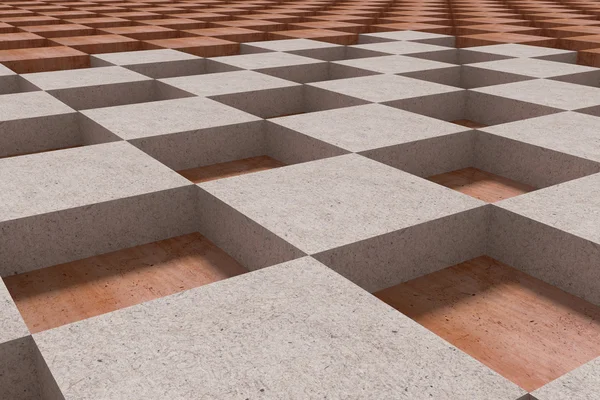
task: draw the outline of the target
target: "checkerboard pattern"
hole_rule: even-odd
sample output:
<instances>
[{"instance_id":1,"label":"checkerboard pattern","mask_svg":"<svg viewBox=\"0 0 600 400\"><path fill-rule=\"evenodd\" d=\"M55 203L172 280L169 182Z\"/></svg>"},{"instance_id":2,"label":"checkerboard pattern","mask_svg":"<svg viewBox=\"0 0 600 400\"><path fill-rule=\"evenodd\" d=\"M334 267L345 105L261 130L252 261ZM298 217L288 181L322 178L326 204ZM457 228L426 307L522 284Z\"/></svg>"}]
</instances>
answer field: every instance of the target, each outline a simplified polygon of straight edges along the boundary
<instances>
[{"instance_id":1,"label":"checkerboard pattern","mask_svg":"<svg viewBox=\"0 0 600 400\"><path fill-rule=\"evenodd\" d=\"M233 30L280 32L278 24L296 24L312 31L321 25L294 18L303 16L362 27L384 8L393 22L377 20L379 25L435 23L411 16L410 7L387 1L358 2L356 10L327 1L303 2L294 13L277 2L96 2L90 3L4 2L5 24L24 21L23 30L41 19L76 18L73 30L107 32L79 38L119 38L91 44L62 35L39 39L41 31L21 34L41 49L95 53L81 48L111 48L106 53L87 55L91 68L38 72L0 68L0 319L0 399L285 399L342 398L550 400L596 398L600 385L600 241L600 69L577 64L576 51L512 43L456 48L462 37L413 30L357 34L353 45L293 36L279 40L242 43L212 57L161 43L178 43L172 32L221 29L198 22L198 12ZM490 324L477 330L483 349L463 340L474 333L473 308ZM460 271L451 297L437 281ZM242 18L269 11L284 19L262 19ZM591 2L572 1L572 8L592 7ZM432 1L414 14L447 2ZM155 48L140 50L139 43L155 43ZM428 19L448 20L434 10ZM324 19L324 6L338 10ZM526 358L540 362L540 368L532 368ZM407 300L405 285L416 291ZM44 47L52 39L64 45Z\"/></svg>"},{"instance_id":2,"label":"checkerboard pattern","mask_svg":"<svg viewBox=\"0 0 600 400\"><path fill-rule=\"evenodd\" d=\"M309 39L344 45L356 44L361 33L411 30L432 33L457 35L457 46L465 47L510 43L542 46L579 51L580 64L600 67L600 6L594 0L526 0L316 0L312 1L280 0L229 1L223 0L148 0L142 1L126 0L62 1L23 0L0 2L0 63L19 73L27 73L90 67L90 54L158 49L173 49L203 57L239 55L239 43L297 38Z\"/></svg>"}]
</instances>

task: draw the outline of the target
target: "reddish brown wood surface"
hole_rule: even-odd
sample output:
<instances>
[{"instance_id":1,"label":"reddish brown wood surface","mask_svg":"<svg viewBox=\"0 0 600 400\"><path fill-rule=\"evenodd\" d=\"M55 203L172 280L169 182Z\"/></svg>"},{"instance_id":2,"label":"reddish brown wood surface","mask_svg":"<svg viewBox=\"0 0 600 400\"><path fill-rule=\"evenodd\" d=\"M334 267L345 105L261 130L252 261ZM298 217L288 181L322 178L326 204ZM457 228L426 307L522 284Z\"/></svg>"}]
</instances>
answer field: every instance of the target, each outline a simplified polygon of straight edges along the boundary
<instances>
[{"instance_id":1,"label":"reddish brown wood surface","mask_svg":"<svg viewBox=\"0 0 600 400\"><path fill-rule=\"evenodd\" d=\"M198 233L194 233L106 254L8 277L4 281L27 325L32 333L38 332L113 311L248 272L232 258Z\"/></svg>"},{"instance_id":2,"label":"reddish brown wood surface","mask_svg":"<svg viewBox=\"0 0 600 400\"><path fill-rule=\"evenodd\" d=\"M488 257L479 258L421 277L375 293L376 296L526 390L532 391L589 361L600 355L600 308L570 294Z\"/></svg>"},{"instance_id":3,"label":"reddish brown wood surface","mask_svg":"<svg viewBox=\"0 0 600 400\"><path fill-rule=\"evenodd\" d=\"M429 180L452 189L484 201L491 203L523 194L535 190L534 187L514 181L510 179L474 168L466 168L429 177Z\"/></svg>"},{"instance_id":4,"label":"reddish brown wood surface","mask_svg":"<svg viewBox=\"0 0 600 400\"><path fill-rule=\"evenodd\" d=\"M268 156L258 156L234 161L221 163L195 168L179 171L181 175L195 183L199 183L234 176L272 169L286 165Z\"/></svg>"}]
</instances>

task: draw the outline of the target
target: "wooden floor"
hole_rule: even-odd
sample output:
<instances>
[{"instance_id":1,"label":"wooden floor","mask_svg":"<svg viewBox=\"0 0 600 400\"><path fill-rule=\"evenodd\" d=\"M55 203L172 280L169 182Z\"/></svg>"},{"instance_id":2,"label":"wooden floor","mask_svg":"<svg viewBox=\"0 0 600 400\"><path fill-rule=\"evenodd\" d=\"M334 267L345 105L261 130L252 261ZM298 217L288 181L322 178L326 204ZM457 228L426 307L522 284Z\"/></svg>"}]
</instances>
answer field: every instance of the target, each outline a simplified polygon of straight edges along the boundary
<instances>
[{"instance_id":1,"label":"wooden floor","mask_svg":"<svg viewBox=\"0 0 600 400\"><path fill-rule=\"evenodd\" d=\"M199 183L234 176L272 169L285 166L285 164L268 156L258 156L244 159L210 165L201 167L178 171L184 177L195 183Z\"/></svg>"},{"instance_id":2,"label":"wooden floor","mask_svg":"<svg viewBox=\"0 0 600 400\"><path fill-rule=\"evenodd\" d=\"M81 260L4 278L6 285L31 332L35 333L161 297L244 273L246 269L204 237L199 232Z\"/></svg>"},{"instance_id":3,"label":"wooden floor","mask_svg":"<svg viewBox=\"0 0 600 400\"><path fill-rule=\"evenodd\" d=\"M477 129L486 127L487 126L474 121L466 119L460 119L462 120L457 120L451 121L452 123L466 127L473 129Z\"/></svg>"},{"instance_id":4,"label":"wooden floor","mask_svg":"<svg viewBox=\"0 0 600 400\"><path fill-rule=\"evenodd\" d=\"M478 199L491 203L516 196L533 191L535 188L531 186L514 181L510 179L487 172L474 168L466 168L429 177L426 179Z\"/></svg>"},{"instance_id":5,"label":"wooden floor","mask_svg":"<svg viewBox=\"0 0 600 400\"><path fill-rule=\"evenodd\" d=\"M526 390L534 390L600 355L600 308L488 257L480 257L470 261L430 274L378 292L376 296Z\"/></svg>"}]
</instances>

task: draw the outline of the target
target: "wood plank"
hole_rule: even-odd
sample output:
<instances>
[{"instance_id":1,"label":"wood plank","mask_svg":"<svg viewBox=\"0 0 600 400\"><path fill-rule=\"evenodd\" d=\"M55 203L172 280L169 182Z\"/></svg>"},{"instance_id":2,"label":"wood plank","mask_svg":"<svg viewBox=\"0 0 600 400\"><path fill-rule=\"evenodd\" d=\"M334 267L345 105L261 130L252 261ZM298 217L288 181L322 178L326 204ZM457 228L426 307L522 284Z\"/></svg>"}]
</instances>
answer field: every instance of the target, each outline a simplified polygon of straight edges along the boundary
<instances>
[{"instance_id":1,"label":"wood plank","mask_svg":"<svg viewBox=\"0 0 600 400\"><path fill-rule=\"evenodd\" d=\"M194 233L81 260L37 270L4 278L6 285L31 332L35 333L123 308L245 273L246 269L204 237L198 233Z\"/></svg>"},{"instance_id":2,"label":"wood plank","mask_svg":"<svg viewBox=\"0 0 600 400\"><path fill-rule=\"evenodd\" d=\"M179 171L178 173L193 182L198 183L235 176L272 169L285 166L285 164L268 156L259 156L227 162L220 163Z\"/></svg>"},{"instance_id":3,"label":"wood plank","mask_svg":"<svg viewBox=\"0 0 600 400\"><path fill-rule=\"evenodd\" d=\"M526 390L531 391L536 389L600 355L600 308L566 292L488 257L481 257L386 289L374 294L379 298Z\"/></svg>"},{"instance_id":4,"label":"wood plank","mask_svg":"<svg viewBox=\"0 0 600 400\"><path fill-rule=\"evenodd\" d=\"M536 190L534 187L497 175L474 168L470 167L429 177L426 179L478 199L491 203L516 196Z\"/></svg>"}]
</instances>

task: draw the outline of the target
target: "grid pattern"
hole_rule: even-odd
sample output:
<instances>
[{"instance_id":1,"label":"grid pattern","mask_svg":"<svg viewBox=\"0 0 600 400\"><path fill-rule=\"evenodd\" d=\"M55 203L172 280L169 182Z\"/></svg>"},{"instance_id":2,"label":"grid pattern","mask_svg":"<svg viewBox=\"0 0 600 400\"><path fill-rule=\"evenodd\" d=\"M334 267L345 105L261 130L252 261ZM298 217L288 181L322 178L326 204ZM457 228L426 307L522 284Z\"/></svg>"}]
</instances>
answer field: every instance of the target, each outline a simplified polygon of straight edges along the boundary
<instances>
[{"instance_id":1,"label":"grid pattern","mask_svg":"<svg viewBox=\"0 0 600 400\"><path fill-rule=\"evenodd\" d=\"M238 55L241 42L303 38L345 45L356 44L360 33L406 30L458 35L457 46L465 47L510 43L544 46L579 51L580 63L600 67L600 8L595 1L573 0L568 1L546 0L402 0L336 1L330 0L296 1L261 0L253 1L195 0L170 1L166 0L133 1L127 0L66 1L27 0L23 1L3 1L0 5L0 63L20 73L90 67L90 54L155 49L175 49L203 57Z\"/></svg>"},{"instance_id":2,"label":"grid pattern","mask_svg":"<svg viewBox=\"0 0 600 400\"><path fill-rule=\"evenodd\" d=\"M301 39L241 43L241 54L207 58L167 48L91 55L94 68L18 74L7 68L0 70L0 276L0 399L146 399L331 398L593 399L599 388L600 222L600 69L577 64L575 51L516 44L455 48L456 37L426 32L406 31L360 34L356 46ZM498 357L444 332L450 325L495 347ZM472 321L481 308L493 309L498 320ZM514 351L531 348L530 360L545 360L539 370ZM450 276L451 293L436 287L439 277ZM505 327L517 337L489 337ZM453 309L426 306L429 298ZM420 289L406 301L406 286ZM540 324L527 318L533 311L538 309ZM463 327L451 314L467 321Z\"/></svg>"}]
</instances>

